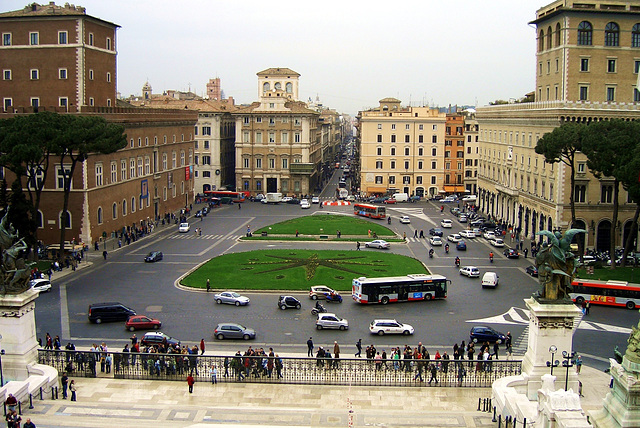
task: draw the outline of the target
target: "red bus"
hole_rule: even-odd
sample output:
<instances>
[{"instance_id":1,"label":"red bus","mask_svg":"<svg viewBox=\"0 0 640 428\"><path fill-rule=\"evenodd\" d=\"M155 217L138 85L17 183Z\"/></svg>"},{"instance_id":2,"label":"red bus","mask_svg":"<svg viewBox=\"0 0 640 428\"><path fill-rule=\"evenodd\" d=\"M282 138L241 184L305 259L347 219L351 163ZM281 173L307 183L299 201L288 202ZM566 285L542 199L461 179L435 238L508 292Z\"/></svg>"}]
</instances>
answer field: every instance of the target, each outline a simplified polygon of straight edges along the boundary
<instances>
[{"instance_id":1,"label":"red bus","mask_svg":"<svg viewBox=\"0 0 640 428\"><path fill-rule=\"evenodd\" d=\"M572 289L570 293L571 299L578 304L588 301L593 304L622 307L632 309L640 307L640 284L630 284L625 281L616 281L612 280L606 281L601 281L576 278L572 283Z\"/></svg>"},{"instance_id":2,"label":"red bus","mask_svg":"<svg viewBox=\"0 0 640 428\"><path fill-rule=\"evenodd\" d=\"M385 207L367 204L356 203L358 204L354 204L354 214L366 217L375 218L377 219L386 218L386 214Z\"/></svg>"},{"instance_id":3,"label":"red bus","mask_svg":"<svg viewBox=\"0 0 640 428\"><path fill-rule=\"evenodd\" d=\"M247 196L246 192L224 191L217 191L213 190L213 191L209 190L204 192L206 196L211 197L222 198L226 197L230 198L234 202L243 202L246 200Z\"/></svg>"}]
</instances>

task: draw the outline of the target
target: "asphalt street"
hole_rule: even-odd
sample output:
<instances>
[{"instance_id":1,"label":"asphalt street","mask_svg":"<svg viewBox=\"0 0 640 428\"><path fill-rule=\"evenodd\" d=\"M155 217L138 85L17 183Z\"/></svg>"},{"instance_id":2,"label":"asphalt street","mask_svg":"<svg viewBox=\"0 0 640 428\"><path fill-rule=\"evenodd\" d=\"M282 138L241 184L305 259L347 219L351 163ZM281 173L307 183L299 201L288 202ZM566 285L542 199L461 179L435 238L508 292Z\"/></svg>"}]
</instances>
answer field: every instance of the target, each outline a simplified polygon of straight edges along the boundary
<instances>
[{"instance_id":1,"label":"asphalt street","mask_svg":"<svg viewBox=\"0 0 640 428\"><path fill-rule=\"evenodd\" d=\"M356 250L354 243L239 242L248 227L253 230L293 217L331 212L352 215L352 207L313 206L310 210L302 210L296 205L267 205L246 201L239 210L235 204L216 209L202 220L191 218L192 228L202 228L202 237L193 233L179 234L175 225L160 226L152 235L120 249L109 249L109 260L103 261L100 252L90 252L88 256L93 265L58 280L53 276L53 291L42 295L36 301L37 336L43 338L47 332L61 337L63 345L70 341L79 346L105 341L113 349L121 349L131 336L122 323L92 324L87 321L87 310L90 303L120 301L142 314L158 318L163 322L162 331L186 343L197 343L204 337L209 350L234 351L247 348L249 342L218 342L212 336L217 322L238 322L256 330L258 336L251 346L272 346L283 353L306 350L306 340L312 336L316 345L331 345L334 340L341 344L345 355L355 351L355 342L361 337L364 344L374 343L378 349L420 342L434 349L451 351L453 344L468 341L471 325L489 325L502 332L511 331L516 344L525 330L527 322L524 300L538 289L537 280L524 272L532 259L508 260L482 237L467 241L468 251L457 251L454 244L447 255L442 247L435 247L435 257L429 260L427 239L414 239L414 230L424 230L425 235L444 218L453 219L453 227L444 234L459 232L464 228L448 210L441 214L439 205L426 201L386 207L393 220L391 228L401 236L406 232L408 243L393 243L390 251L419 259L434 272L451 278L447 300L381 305L357 305L346 293L343 304L326 304L331 311L349 320L350 329L346 331L315 330L315 317L309 312L314 303L303 293L293 294L303 302L302 310L280 310L276 304L279 293L243 293L252 299L248 308L214 304L213 293L189 291L176 287L177 279L199 264L221 254L269 248L303 248ZM638 311L592 306L590 315L583 319L574 339L574 347L593 367L606 368L615 346L625 349L630 327L637 324ZM368 325L375 318L392 318L413 325L416 331L414 337L370 336ZM461 258L462 266L476 265L482 273L492 271L500 275L500 285L495 289L482 289L479 278L470 279L460 275L453 262L456 255ZM145 265L142 257L152 250L164 251L164 261ZM322 196L335 194L336 174ZM399 224L398 217L408 214L411 224ZM212 288L225 287L211 278ZM491 264L488 254L492 249L496 257Z\"/></svg>"}]
</instances>

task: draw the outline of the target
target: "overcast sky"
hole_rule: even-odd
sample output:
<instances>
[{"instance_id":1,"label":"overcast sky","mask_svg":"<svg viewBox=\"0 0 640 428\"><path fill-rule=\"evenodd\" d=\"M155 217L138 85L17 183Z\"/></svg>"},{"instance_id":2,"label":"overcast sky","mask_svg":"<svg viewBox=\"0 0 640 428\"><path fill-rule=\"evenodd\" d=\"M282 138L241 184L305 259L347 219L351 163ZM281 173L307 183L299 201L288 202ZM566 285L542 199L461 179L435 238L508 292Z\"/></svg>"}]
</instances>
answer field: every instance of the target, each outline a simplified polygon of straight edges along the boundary
<instances>
[{"instance_id":1,"label":"overcast sky","mask_svg":"<svg viewBox=\"0 0 640 428\"><path fill-rule=\"evenodd\" d=\"M141 93L141 86L148 80L156 94L168 89L192 91L202 95L209 78L220 77L224 95L234 97L237 103L249 103L258 99L257 72L270 67L289 67L300 74L300 99L318 96L324 105L352 115L360 110L377 106L380 98L397 97L406 105L485 105L496 99L518 98L535 89L535 30L527 23L535 18L535 11L552 0L425 0L396 2L351 1L310 1L124 0L80 0L75 4L86 7L87 14L121 25L117 33L118 65L118 90L124 96ZM1 0L1 11L23 9L31 0Z\"/></svg>"}]
</instances>

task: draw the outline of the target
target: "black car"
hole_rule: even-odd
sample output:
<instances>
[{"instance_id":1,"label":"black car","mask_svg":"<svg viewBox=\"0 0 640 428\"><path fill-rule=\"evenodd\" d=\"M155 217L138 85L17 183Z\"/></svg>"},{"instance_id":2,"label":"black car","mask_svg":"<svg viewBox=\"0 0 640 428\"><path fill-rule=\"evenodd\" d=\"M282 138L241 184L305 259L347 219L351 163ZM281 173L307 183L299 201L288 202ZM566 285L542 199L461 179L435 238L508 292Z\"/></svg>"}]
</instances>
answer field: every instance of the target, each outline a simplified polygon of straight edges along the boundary
<instances>
[{"instance_id":1,"label":"black car","mask_svg":"<svg viewBox=\"0 0 640 428\"><path fill-rule=\"evenodd\" d=\"M152 251L145 257L144 261L147 262L154 262L159 261L163 259L163 253L158 251Z\"/></svg>"},{"instance_id":2,"label":"black car","mask_svg":"<svg viewBox=\"0 0 640 428\"><path fill-rule=\"evenodd\" d=\"M470 331L470 341L476 343L480 343L489 342L491 343L496 342L500 344L506 341L506 335L491 328L487 326L473 326Z\"/></svg>"},{"instance_id":3,"label":"black car","mask_svg":"<svg viewBox=\"0 0 640 428\"><path fill-rule=\"evenodd\" d=\"M429 234L433 236L438 236L442 237L443 236L443 232L442 229L438 228L432 228L429 230Z\"/></svg>"},{"instance_id":4,"label":"black car","mask_svg":"<svg viewBox=\"0 0 640 428\"><path fill-rule=\"evenodd\" d=\"M132 309L118 302L106 302L104 303L97 303L89 305L87 316L90 322L98 324L104 322L127 321L130 316L136 315L136 312Z\"/></svg>"},{"instance_id":5,"label":"black car","mask_svg":"<svg viewBox=\"0 0 640 428\"><path fill-rule=\"evenodd\" d=\"M515 259L519 258L519 253L516 249L512 248L508 248L510 249L505 249L503 254L508 258L515 258Z\"/></svg>"},{"instance_id":6,"label":"black car","mask_svg":"<svg viewBox=\"0 0 640 428\"><path fill-rule=\"evenodd\" d=\"M525 272L533 277L538 277L538 270L536 266L531 265L527 267L526 266Z\"/></svg>"},{"instance_id":7,"label":"black car","mask_svg":"<svg viewBox=\"0 0 640 428\"><path fill-rule=\"evenodd\" d=\"M278 307L282 310L284 310L290 308L301 309L301 304L299 300L294 297L290 296L280 296L278 302Z\"/></svg>"},{"instance_id":8,"label":"black car","mask_svg":"<svg viewBox=\"0 0 640 428\"><path fill-rule=\"evenodd\" d=\"M289 200L285 203L290 204L292 204L299 205L300 201L300 200L296 198L293 198Z\"/></svg>"}]
</instances>

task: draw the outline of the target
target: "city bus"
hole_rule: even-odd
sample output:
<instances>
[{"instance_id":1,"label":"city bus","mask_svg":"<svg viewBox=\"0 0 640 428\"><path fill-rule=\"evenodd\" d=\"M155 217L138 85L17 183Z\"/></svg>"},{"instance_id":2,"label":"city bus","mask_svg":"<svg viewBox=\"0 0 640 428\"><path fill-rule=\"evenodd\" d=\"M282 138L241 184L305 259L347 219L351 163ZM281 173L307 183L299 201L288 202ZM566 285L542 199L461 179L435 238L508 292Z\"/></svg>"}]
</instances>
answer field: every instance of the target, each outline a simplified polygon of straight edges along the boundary
<instances>
[{"instance_id":1,"label":"city bus","mask_svg":"<svg viewBox=\"0 0 640 428\"><path fill-rule=\"evenodd\" d=\"M447 278L441 275L411 274L406 276L369 278L363 277L353 279L352 284L352 297L357 303L364 304L380 303L384 305L393 302L419 301L424 300L443 299L447 297L447 287L450 282Z\"/></svg>"},{"instance_id":2,"label":"city bus","mask_svg":"<svg viewBox=\"0 0 640 428\"><path fill-rule=\"evenodd\" d=\"M363 204L359 203L354 205L354 214L366 217L375 218L377 219L386 218L386 214L385 207L368 204Z\"/></svg>"},{"instance_id":3,"label":"city bus","mask_svg":"<svg viewBox=\"0 0 640 428\"><path fill-rule=\"evenodd\" d=\"M624 281L616 281L612 280L606 281L601 281L576 278L572 283L572 289L569 295L573 301L580 305L586 300L593 304L622 307L633 309L640 306L640 284L635 284Z\"/></svg>"},{"instance_id":4,"label":"city bus","mask_svg":"<svg viewBox=\"0 0 640 428\"><path fill-rule=\"evenodd\" d=\"M224 197L230 198L234 202L244 202L248 196L244 192L228 191L223 191L209 190L204 192L207 197L226 198Z\"/></svg>"}]
</instances>

